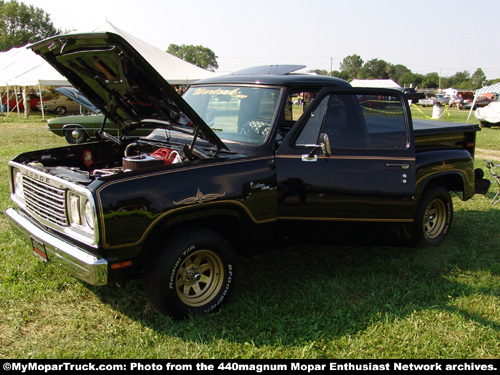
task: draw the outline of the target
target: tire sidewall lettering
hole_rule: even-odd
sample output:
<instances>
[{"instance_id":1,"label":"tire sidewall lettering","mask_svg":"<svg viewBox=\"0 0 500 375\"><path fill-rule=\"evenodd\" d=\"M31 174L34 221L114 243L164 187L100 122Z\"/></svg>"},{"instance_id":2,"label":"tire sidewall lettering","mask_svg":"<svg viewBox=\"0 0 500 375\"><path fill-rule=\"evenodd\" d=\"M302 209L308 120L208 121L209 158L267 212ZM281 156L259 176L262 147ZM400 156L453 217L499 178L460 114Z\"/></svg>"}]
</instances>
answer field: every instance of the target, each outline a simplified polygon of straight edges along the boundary
<instances>
[{"instance_id":1,"label":"tire sidewall lettering","mask_svg":"<svg viewBox=\"0 0 500 375\"><path fill-rule=\"evenodd\" d=\"M211 305L204 309L203 308L203 313L208 313L215 310L221 305L228 294L231 287L231 284L233 280L233 268L232 264L228 264L227 266L227 270L228 274L226 284L224 290L221 291L219 296Z\"/></svg>"},{"instance_id":2,"label":"tire sidewall lettering","mask_svg":"<svg viewBox=\"0 0 500 375\"><path fill-rule=\"evenodd\" d=\"M447 233L450 228L451 224L451 216L452 218L451 209L451 204L447 203L446 205L446 209L447 213L446 222L442 233L445 234Z\"/></svg>"},{"instance_id":3,"label":"tire sidewall lettering","mask_svg":"<svg viewBox=\"0 0 500 375\"><path fill-rule=\"evenodd\" d=\"M229 242L221 235L210 230L196 229L181 232L159 248L156 256L151 258L145 272L146 292L155 309L163 314L170 315L176 319L190 315L197 315L216 312L229 297L237 275L237 259ZM212 269L215 273L208 276L211 284L201 285L202 289L199 295L193 297L193 301L185 296L181 284L186 285L178 279L186 277L186 281L197 282L191 278L193 269L189 268L189 263L199 261L190 258L198 255L202 256L207 255L207 262L215 262ZM218 258L209 260L210 256ZM184 267L188 267L185 271Z\"/></svg>"},{"instance_id":4,"label":"tire sidewall lettering","mask_svg":"<svg viewBox=\"0 0 500 375\"><path fill-rule=\"evenodd\" d=\"M175 280L177 272L181 264L183 263L187 256L197 249L197 247L193 245L192 245L180 253L180 255L176 260L172 268L169 278L168 288L172 290L175 289Z\"/></svg>"}]
</instances>

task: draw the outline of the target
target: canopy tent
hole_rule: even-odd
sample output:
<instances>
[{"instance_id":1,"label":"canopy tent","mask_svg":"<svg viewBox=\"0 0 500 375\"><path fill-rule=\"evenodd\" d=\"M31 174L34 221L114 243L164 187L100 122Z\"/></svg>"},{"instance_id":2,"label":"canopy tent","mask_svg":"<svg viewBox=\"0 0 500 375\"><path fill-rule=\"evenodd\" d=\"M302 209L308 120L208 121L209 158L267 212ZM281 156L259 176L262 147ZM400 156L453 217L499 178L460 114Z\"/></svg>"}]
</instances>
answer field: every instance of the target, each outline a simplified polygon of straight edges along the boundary
<instances>
[{"instance_id":1,"label":"canopy tent","mask_svg":"<svg viewBox=\"0 0 500 375\"><path fill-rule=\"evenodd\" d=\"M11 86L52 86L69 85L68 81L42 58L25 47L19 47L0 54L0 86L4 87Z\"/></svg>"},{"instance_id":2,"label":"canopy tent","mask_svg":"<svg viewBox=\"0 0 500 375\"><path fill-rule=\"evenodd\" d=\"M19 48L14 48L6 52L0 53L0 86L36 86L40 85L51 86L65 86L69 85L68 81L42 58L23 46ZM103 26L91 32L111 32L120 35L125 39L172 85L190 84L203 78L214 77L215 73L200 68L147 43L137 38L118 28L107 21Z\"/></svg>"},{"instance_id":3,"label":"canopy tent","mask_svg":"<svg viewBox=\"0 0 500 375\"><path fill-rule=\"evenodd\" d=\"M490 86L487 86L480 89L476 90L471 108L467 119L467 123L469 121L470 117L475 105L478 96L482 94L491 93L500 93L500 83L497 83Z\"/></svg>"},{"instance_id":4,"label":"canopy tent","mask_svg":"<svg viewBox=\"0 0 500 375\"><path fill-rule=\"evenodd\" d=\"M35 86L40 92L43 88L52 87L69 86L70 84L61 74L42 58L25 47L19 47L0 53L0 86L5 88L14 87L17 99L17 87L24 87L23 94ZM89 32L111 32L119 35L126 39L171 85L188 85L203 78L213 77L217 74L198 67L172 55L133 36L106 21L103 26ZM82 34L85 31L77 31Z\"/></svg>"},{"instance_id":5,"label":"canopy tent","mask_svg":"<svg viewBox=\"0 0 500 375\"><path fill-rule=\"evenodd\" d=\"M25 101L30 91L34 89L41 93L42 89L60 86L66 86L70 83L42 58L25 47L13 48L8 51L0 53L0 86L6 94L2 94L2 104L5 96L6 110L17 109L18 113L21 107L20 104L22 102L26 112L29 107ZM16 105L10 108L11 98L14 98ZM24 97L20 99L21 91Z\"/></svg>"},{"instance_id":6,"label":"canopy tent","mask_svg":"<svg viewBox=\"0 0 500 375\"><path fill-rule=\"evenodd\" d=\"M111 32L120 35L132 45L171 85L189 85L201 79L215 76L217 74L198 67L164 51L156 47L137 38L115 26L108 21L104 25L93 32Z\"/></svg>"}]
</instances>

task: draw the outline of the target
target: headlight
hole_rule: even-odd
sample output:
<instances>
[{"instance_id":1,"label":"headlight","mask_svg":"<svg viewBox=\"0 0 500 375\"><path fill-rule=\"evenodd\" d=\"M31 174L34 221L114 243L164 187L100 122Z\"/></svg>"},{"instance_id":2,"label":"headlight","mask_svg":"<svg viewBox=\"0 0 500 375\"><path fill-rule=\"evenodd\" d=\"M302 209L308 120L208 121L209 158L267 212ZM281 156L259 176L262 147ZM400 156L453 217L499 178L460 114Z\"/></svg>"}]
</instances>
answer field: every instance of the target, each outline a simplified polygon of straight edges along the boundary
<instances>
[{"instance_id":1,"label":"headlight","mask_svg":"<svg viewBox=\"0 0 500 375\"><path fill-rule=\"evenodd\" d=\"M84 214L85 222L89 228L93 230L95 225L95 218L93 206L89 200L86 200L85 204L84 205Z\"/></svg>"},{"instance_id":2,"label":"headlight","mask_svg":"<svg viewBox=\"0 0 500 375\"><path fill-rule=\"evenodd\" d=\"M81 222L80 205L80 198L77 194L70 193L69 198L69 203L68 207L69 211L69 215L70 223L73 224L81 225L82 221Z\"/></svg>"},{"instance_id":3,"label":"headlight","mask_svg":"<svg viewBox=\"0 0 500 375\"><path fill-rule=\"evenodd\" d=\"M70 222L70 226L89 232L95 230L95 214L93 205L91 201L88 197L83 196L73 192L68 193L68 218Z\"/></svg>"},{"instance_id":4,"label":"headlight","mask_svg":"<svg viewBox=\"0 0 500 375\"><path fill-rule=\"evenodd\" d=\"M23 175L19 170L15 170L14 183L14 193L17 197L22 198L24 198L23 179Z\"/></svg>"}]
</instances>

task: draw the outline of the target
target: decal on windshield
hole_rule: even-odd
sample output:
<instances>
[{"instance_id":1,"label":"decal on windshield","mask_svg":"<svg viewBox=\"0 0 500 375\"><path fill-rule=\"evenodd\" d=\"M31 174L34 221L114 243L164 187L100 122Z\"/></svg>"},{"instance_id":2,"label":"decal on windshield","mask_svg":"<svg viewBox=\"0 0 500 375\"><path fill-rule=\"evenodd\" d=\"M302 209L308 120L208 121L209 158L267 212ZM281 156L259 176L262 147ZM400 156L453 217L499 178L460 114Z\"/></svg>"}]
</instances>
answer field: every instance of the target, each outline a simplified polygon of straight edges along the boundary
<instances>
[{"instance_id":1,"label":"decal on windshield","mask_svg":"<svg viewBox=\"0 0 500 375\"><path fill-rule=\"evenodd\" d=\"M198 88L194 90L193 95L225 95L234 98L244 99L247 98L247 95L241 93L239 88L233 89L232 90L219 88L210 89L206 88Z\"/></svg>"}]
</instances>

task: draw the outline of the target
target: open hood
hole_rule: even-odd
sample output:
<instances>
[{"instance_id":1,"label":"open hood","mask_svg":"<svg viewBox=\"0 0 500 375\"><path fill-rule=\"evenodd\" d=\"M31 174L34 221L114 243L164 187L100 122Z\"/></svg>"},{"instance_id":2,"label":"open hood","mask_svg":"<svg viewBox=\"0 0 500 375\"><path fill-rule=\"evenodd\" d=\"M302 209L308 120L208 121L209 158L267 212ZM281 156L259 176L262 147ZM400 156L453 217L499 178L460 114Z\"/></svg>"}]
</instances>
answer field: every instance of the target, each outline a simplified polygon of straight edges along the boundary
<instances>
[{"instance_id":1,"label":"open hood","mask_svg":"<svg viewBox=\"0 0 500 375\"><path fill-rule=\"evenodd\" d=\"M149 126L153 123L156 127L169 129L191 134L195 138L200 137L217 146L218 149L227 148L224 144L201 118L181 97L176 91L137 51L125 38L113 33L106 32L102 33L70 34L50 38L31 45L30 48L48 62L120 128L124 134L142 126Z\"/></svg>"},{"instance_id":2,"label":"open hood","mask_svg":"<svg viewBox=\"0 0 500 375\"><path fill-rule=\"evenodd\" d=\"M66 96L87 109L88 110L96 114L100 112L99 109L94 106L87 98L76 89L72 87L58 87L60 88L55 88L54 90L61 94Z\"/></svg>"}]
</instances>

